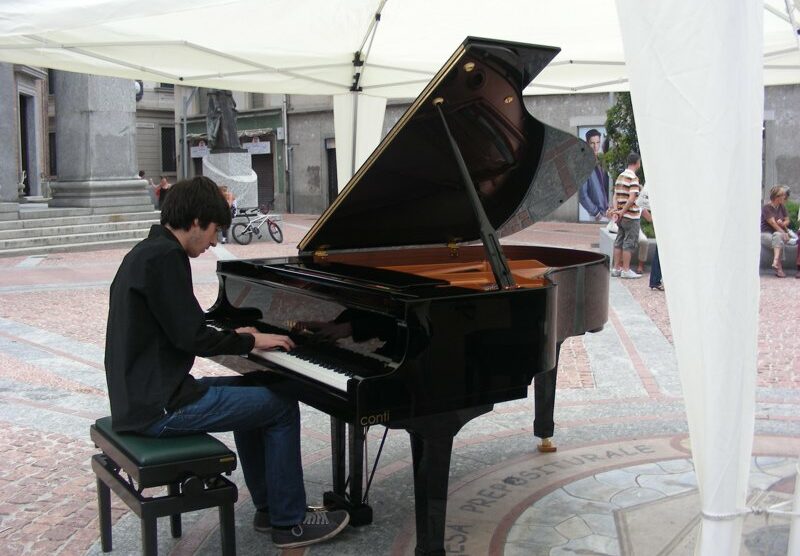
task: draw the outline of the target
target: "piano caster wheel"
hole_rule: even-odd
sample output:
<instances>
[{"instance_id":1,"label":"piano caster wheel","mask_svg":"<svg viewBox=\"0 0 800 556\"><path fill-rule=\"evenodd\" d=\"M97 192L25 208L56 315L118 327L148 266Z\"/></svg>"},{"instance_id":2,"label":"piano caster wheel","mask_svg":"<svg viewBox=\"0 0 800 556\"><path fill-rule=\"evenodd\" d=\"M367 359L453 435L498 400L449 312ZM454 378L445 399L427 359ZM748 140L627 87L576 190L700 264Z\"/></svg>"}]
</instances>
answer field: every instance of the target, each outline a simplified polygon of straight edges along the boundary
<instances>
[{"instance_id":1,"label":"piano caster wheel","mask_svg":"<svg viewBox=\"0 0 800 556\"><path fill-rule=\"evenodd\" d=\"M544 453L549 453L556 452L557 448L552 442L552 438L545 438L541 440L541 443L537 447L538 451Z\"/></svg>"}]
</instances>

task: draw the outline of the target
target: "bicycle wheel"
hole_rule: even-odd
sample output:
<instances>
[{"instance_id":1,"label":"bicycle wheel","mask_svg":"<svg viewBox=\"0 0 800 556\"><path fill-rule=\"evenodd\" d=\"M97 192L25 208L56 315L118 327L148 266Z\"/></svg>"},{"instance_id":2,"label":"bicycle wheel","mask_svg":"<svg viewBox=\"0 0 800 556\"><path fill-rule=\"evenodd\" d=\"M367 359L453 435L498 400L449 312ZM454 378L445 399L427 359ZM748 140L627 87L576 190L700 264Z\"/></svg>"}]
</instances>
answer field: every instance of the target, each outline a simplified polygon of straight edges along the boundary
<instances>
[{"instance_id":1,"label":"bicycle wheel","mask_svg":"<svg viewBox=\"0 0 800 556\"><path fill-rule=\"evenodd\" d=\"M278 225L269 219L268 224L268 231L270 235L276 243L282 243L283 239L282 231Z\"/></svg>"},{"instance_id":2,"label":"bicycle wheel","mask_svg":"<svg viewBox=\"0 0 800 556\"><path fill-rule=\"evenodd\" d=\"M248 224L242 223L241 222L233 225L231 232L232 237L235 241L241 245L246 245L250 243L252 239L253 234L251 229L248 229Z\"/></svg>"}]
</instances>

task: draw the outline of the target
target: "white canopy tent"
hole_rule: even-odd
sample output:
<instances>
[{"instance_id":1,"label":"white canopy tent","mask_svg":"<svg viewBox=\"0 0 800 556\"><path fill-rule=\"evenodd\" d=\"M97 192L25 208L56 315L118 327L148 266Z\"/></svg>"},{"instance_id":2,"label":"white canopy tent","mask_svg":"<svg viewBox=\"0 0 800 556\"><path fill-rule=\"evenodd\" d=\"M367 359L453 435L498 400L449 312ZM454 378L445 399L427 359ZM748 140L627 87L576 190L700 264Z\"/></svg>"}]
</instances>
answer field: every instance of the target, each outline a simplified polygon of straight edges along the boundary
<instances>
[{"instance_id":1,"label":"white canopy tent","mask_svg":"<svg viewBox=\"0 0 800 556\"><path fill-rule=\"evenodd\" d=\"M336 120L338 182L342 187L380 140L380 128L370 127L356 141L353 125L379 117L380 102L361 101L365 95L386 98L414 98L466 35L558 46L563 50L528 89L526 94L627 91L628 77L614 0L505 0L497 5L479 0L350 0L343 2L276 0L172 0L168 2L123 0L2 0L0 14L0 56L3 60L72 71L224 89L281 94L349 94L355 87L361 99L340 100L336 106L349 112ZM800 55L795 30L800 19L800 0L764 0L763 37L764 83L770 85L800 82ZM714 16L723 21L732 11L723 9ZM347 153L343 141L352 149Z\"/></svg>"},{"instance_id":2,"label":"white canopy tent","mask_svg":"<svg viewBox=\"0 0 800 556\"><path fill-rule=\"evenodd\" d=\"M693 459L702 500L701 553L738 554L753 442L757 356L758 297L759 223L763 99L762 68L757 46L761 43L761 8L755 0L710 0L694 5L676 0L636 5L638 0L620 0L618 5L626 48L633 102L643 159L646 163L668 294L667 298L689 425ZM721 208L698 198L723 200ZM728 8L735 16L717 17Z\"/></svg>"},{"instance_id":3,"label":"white canopy tent","mask_svg":"<svg viewBox=\"0 0 800 556\"><path fill-rule=\"evenodd\" d=\"M361 52L359 88L368 95L390 98L414 98L467 34L562 47L562 53L540 74L527 92L531 94L627 90L628 76L614 0L507 0L493 5L479 0L350 0L343 2L276 0L172 0L168 2L124 0L1 0L0 5L0 50L3 60L75 71L216 88L284 94L341 94L352 90L355 52ZM763 23L764 84L768 85L800 82L800 53L790 17L800 20L800 1L765 0ZM733 9L722 9L713 15L724 22Z\"/></svg>"},{"instance_id":4,"label":"white canopy tent","mask_svg":"<svg viewBox=\"0 0 800 556\"><path fill-rule=\"evenodd\" d=\"M334 95L336 135L338 165L351 175L378 142L386 98L413 98L467 35L557 46L563 51L526 92L530 94L599 92L632 89L642 150L653 198L677 354L682 377L704 515L698 554L737 554L752 442L757 341L758 237L763 85L800 83L799 0L668 0L644 2L636 0L505 0L499 4L476 0L327 0L172 0L168 3L125 0L0 0L0 60L81 72L252 92ZM699 183L714 205L686 202L697 194Z\"/></svg>"}]
</instances>

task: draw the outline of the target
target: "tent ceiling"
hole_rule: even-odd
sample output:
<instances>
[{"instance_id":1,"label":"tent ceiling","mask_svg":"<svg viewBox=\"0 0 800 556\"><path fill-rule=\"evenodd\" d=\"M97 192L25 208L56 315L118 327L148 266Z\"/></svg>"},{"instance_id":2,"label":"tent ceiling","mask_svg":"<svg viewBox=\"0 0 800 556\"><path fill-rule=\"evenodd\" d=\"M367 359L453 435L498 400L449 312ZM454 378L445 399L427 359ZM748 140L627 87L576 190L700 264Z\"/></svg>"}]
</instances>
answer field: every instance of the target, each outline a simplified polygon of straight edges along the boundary
<instances>
[{"instance_id":1,"label":"tent ceiling","mask_svg":"<svg viewBox=\"0 0 800 556\"><path fill-rule=\"evenodd\" d=\"M466 35L558 46L563 51L526 92L530 94L627 90L627 78L616 8L614 0L506 0L499 4L476 0L359 0L312 2L289 0L172 0L168 2L121 0L4 0L0 24L0 61L122 77L255 92L301 94L336 94L348 91L353 84L353 53L361 51L366 60L359 83L366 94L391 98L414 97ZM800 83L800 50L795 29L800 13L796 0L765 0L764 29L765 84Z\"/></svg>"}]
</instances>

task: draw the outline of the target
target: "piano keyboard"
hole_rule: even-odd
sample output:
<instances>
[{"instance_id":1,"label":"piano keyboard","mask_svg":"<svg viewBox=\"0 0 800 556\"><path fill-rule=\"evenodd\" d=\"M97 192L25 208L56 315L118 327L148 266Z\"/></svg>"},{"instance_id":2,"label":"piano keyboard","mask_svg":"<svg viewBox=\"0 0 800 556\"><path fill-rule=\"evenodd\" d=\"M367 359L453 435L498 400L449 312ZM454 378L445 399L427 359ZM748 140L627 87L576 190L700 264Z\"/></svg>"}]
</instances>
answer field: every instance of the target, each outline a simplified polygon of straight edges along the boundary
<instances>
[{"instance_id":1,"label":"piano keyboard","mask_svg":"<svg viewBox=\"0 0 800 556\"><path fill-rule=\"evenodd\" d=\"M283 351L269 351L254 349L251 353L259 357L302 375L325 384L343 392L347 392L347 384L349 376L340 371L312 362Z\"/></svg>"}]
</instances>

